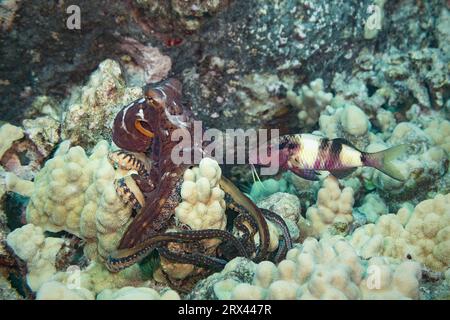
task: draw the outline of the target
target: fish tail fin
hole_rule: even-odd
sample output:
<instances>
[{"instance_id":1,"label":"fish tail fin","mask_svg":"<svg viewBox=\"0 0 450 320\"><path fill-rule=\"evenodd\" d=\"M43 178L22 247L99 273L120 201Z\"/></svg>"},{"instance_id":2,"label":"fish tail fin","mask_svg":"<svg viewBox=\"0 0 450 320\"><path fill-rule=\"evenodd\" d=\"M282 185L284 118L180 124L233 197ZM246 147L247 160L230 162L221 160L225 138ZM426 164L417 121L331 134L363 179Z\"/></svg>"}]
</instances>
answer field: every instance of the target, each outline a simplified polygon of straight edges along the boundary
<instances>
[{"instance_id":1,"label":"fish tail fin","mask_svg":"<svg viewBox=\"0 0 450 320\"><path fill-rule=\"evenodd\" d=\"M373 153L363 153L364 159L363 164L367 166L373 167L379 170L390 177L399 181L403 181L407 178L401 173L399 169L395 164L394 160L403 155L407 152L408 148L408 144L403 144L396 146L392 147L385 150Z\"/></svg>"}]
</instances>

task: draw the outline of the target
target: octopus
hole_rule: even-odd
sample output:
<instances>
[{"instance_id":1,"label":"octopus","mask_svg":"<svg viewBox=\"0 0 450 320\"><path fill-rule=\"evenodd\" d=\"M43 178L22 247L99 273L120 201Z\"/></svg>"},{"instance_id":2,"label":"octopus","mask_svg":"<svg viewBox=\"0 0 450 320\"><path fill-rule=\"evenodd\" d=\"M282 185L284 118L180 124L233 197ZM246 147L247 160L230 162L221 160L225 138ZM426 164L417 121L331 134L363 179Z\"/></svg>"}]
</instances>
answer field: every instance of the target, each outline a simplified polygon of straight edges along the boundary
<instances>
[{"instance_id":1,"label":"octopus","mask_svg":"<svg viewBox=\"0 0 450 320\"><path fill-rule=\"evenodd\" d=\"M171 159L171 152L178 142L171 139L172 133L176 130L183 130L187 134L192 134L194 117L192 111L181 103L182 91L182 84L177 79L169 79L159 83L146 85L144 89L144 97L124 106L115 118L113 126L113 140L120 150L111 154L110 159L116 166L136 172L130 176L140 192L133 192L126 181L117 181L117 191L123 200L131 205L137 212L124 234L115 252L111 253L106 262L107 268L112 272L117 272L140 261L155 250L164 258L174 262L190 264L210 270L221 270L228 261L238 256L246 257L255 261L260 261L268 259L280 260L293 245L286 225L283 219L271 211L260 209L229 180L222 175L219 185L226 194L227 207L237 213L233 221L234 229L240 231L238 236L229 231L217 229L193 230L185 229L174 232L168 230L174 222L174 210L181 201L180 190L184 172L192 165L174 163ZM269 241L268 220L278 225L284 236L276 253L268 253ZM220 243L213 253L205 251L201 244L204 239L217 239ZM188 152L202 152L203 146L193 144ZM254 235L259 232L259 244L254 244ZM175 244L179 244L184 250L173 250Z\"/></svg>"}]
</instances>

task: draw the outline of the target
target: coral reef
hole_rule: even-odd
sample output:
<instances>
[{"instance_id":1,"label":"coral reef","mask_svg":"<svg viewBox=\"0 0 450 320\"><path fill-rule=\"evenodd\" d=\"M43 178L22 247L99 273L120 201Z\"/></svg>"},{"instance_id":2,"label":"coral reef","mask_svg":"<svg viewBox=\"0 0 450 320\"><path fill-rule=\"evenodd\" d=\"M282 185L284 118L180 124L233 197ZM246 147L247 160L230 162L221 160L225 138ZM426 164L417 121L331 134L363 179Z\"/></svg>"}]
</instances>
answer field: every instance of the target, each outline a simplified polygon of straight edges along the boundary
<instances>
[{"instance_id":1,"label":"coral reef","mask_svg":"<svg viewBox=\"0 0 450 320\"><path fill-rule=\"evenodd\" d=\"M430 126L423 130L417 125L413 123L403 122L398 124L394 129L387 143L393 145L404 143L410 144L416 150L405 159L403 161L399 159L396 163L398 170L404 174L405 181L401 182L395 181L383 174L371 169L367 169L363 174L365 178L376 186L380 194L391 203L397 200L422 200L430 196L425 192L429 192L437 180L446 175L448 171L448 152L445 150L448 139L445 129L448 124L447 120L441 120L442 131L436 132L436 121L430 120ZM367 151L374 152L384 149L387 145L379 141L371 144L367 147ZM448 187L444 185L440 188L444 193Z\"/></svg>"},{"instance_id":2,"label":"coral reef","mask_svg":"<svg viewBox=\"0 0 450 320\"><path fill-rule=\"evenodd\" d=\"M34 291L37 291L41 285L56 273L55 261L57 253L61 248L64 242L62 238L45 237L42 229L31 224L28 224L9 233L7 237L7 244L13 249L15 254L21 259L26 262L28 270L27 279L28 286Z\"/></svg>"},{"instance_id":3,"label":"coral reef","mask_svg":"<svg viewBox=\"0 0 450 320\"><path fill-rule=\"evenodd\" d=\"M308 238L299 246L289 251L286 260L282 261L277 265L267 261L249 266L234 260L229 263L222 273L200 282L193 292L191 297L198 298L211 298L210 294L219 299L388 299L419 299L419 281L421 277L421 269L419 263L410 261L397 264L386 258L373 258L365 265L351 245L340 237L336 236L331 238L318 241L313 238Z\"/></svg>"},{"instance_id":4,"label":"coral reef","mask_svg":"<svg viewBox=\"0 0 450 320\"><path fill-rule=\"evenodd\" d=\"M83 11L80 30L69 29L65 1L44 3L4 0L0 5L0 299L130 300L209 299L450 299L450 40L450 5L449 1L383 0L301 0L283 1L181 0L79 1ZM194 120L203 120L203 129L279 129L280 135L313 134L320 137L317 150L331 150L340 157L343 144L359 151L360 163L368 164L366 155L404 144L407 150L392 163L399 173L391 176L369 166L359 167L351 173L304 170L289 170L259 179L247 166L220 165L207 157L197 165L173 162L172 152L178 144L172 133L182 131L194 136ZM298 156L309 154L311 146L299 144ZM293 145L284 142L282 150L296 149ZM311 165L326 161L317 155Z\"/></svg>"},{"instance_id":5,"label":"coral reef","mask_svg":"<svg viewBox=\"0 0 450 320\"><path fill-rule=\"evenodd\" d=\"M205 158L200 161L199 166L185 171L181 188L181 193L182 201L175 209L175 216L179 224L187 225L192 229L196 230L205 229L224 229L226 224L224 192L220 189L219 182L221 175L221 170L217 162L209 158Z\"/></svg>"},{"instance_id":6,"label":"coral reef","mask_svg":"<svg viewBox=\"0 0 450 320\"><path fill-rule=\"evenodd\" d=\"M348 187L341 190L337 179L333 176L329 176L324 180L323 187L319 190L316 205L309 207L306 213L306 218L300 217L298 224L302 237L311 236L319 237L328 234L346 234L349 230L351 224L353 220L352 212L354 201L352 188Z\"/></svg>"},{"instance_id":7,"label":"coral reef","mask_svg":"<svg viewBox=\"0 0 450 320\"><path fill-rule=\"evenodd\" d=\"M183 181L180 192L182 200L175 209L176 229L181 230L184 228L188 228L192 230L213 229L225 230L227 221L225 213L226 206L224 198L225 194L219 186L219 181L221 177L221 170L217 162L209 158L205 158L200 161L199 166L186 170L183 176ZM161 267L165 274L174 279L183 279L188 277L199 271L194 265L175 263L163 257L161 259ZM220 242L216 239L201 240L206 254L214 254L214 252Z\"/></svg>"},{"instance_id":8,"label":"coral reef","mask_svg":"<svg viewBox=\"0 0 450 320\"><path fill-rule=\"evenodd\" d=\"M150 288L142 287L124 287L117 290L113 290L107 289L103 291L97 296L97 300L180 300L179 294L172 290L169 290L161 294L155 290Z\"/></svg>"},{"instance_id":9,"label":"coral reef","mask_svg":"<svg viewBox=\"0 0 450 320\"><path fill-rule=\"evenodd\" d=\"M132 38L125 38L121 44L121 48L128 53L128 56L123 56L121 61L125 64L126 73L129 78L127 82L129 85L133 85L141 86L142 84L158 82L166 78L172 66L172 63L170 57L164 55L156 48L149 45L145 45Z\"/></svg>"},{"instance_id":10,"label":"coral reef","mask_svg":"<svg viewBox=\"0 0 450 320\"><path fill-rule=\"evenodd\" d=\"M22 129L18 127L14 126L10 124L5 124L0 127L0 142L1 140L0 148L0 159L8 149L12 146L13 142L22 138L23 138L24 134Z\"/></svg>"},{"instance_id":11,"label":"coral reef","mask_svg":"<svg viewBox=\"0 0 450 320\"><path fill-rule=\"evenodd\" d=\"M356 229L351 236L351 242L361 256L365 258L380 256L388 256L402 260L409 259L420 262L429 268L436 271L445 271L448 267L449 261L450 247L448 243L450 232L449 228L450 224L450 194L445 195L438 195L433 199L424 200L415 207L413 211L410 211L405 207L399 210L397 214L389 214L381 216L375 224L368 224Z\"/></svg>"},{"instance_id":12,"label":"coral reef","mask_svg":"<svg viewBox=\"0 0 450 320\"><path fill-rule=\"evenodd\" d=\"M287 99L291 105L300 110L297 115L300 122L300 126L305 127L310 127L317 123L320 113L331 103L333 96L331 93L324 92L324 87L323 80L319 78L311 82L309 86L305 85L301 87L300 91L297 95L292 91L287 91Z\"/></svg>"},{"instance_id":13,"label":"coral reef","mask_svg":"<svg viewBox=\"0 0 450 320\"><path fill-rule=\"evenodd\" d=\"M97 144L89 157L81 147L70 147L70 141L65 141L60 145L53 158L49 160L35 178L34 187L26 213L27 221L48 231L57 232L64 230L81 238L86 241L85 254L92 259L96 257L98 252L102 258L116 248L121 236L131 217L131 208L122 202L115 190L114 181L121 177L121 173L113 168L108 159L109 145L106 141L102 141Z\"/></svg>"},{"instance_id":14,"label":"coral reef","mask_svg":"<svg viewBox=\"0 0 450 320\"><path fill-rule=\"evenodd\" d=\"M175 300L180 298L177 292L166 288L161 288L161 294L156 290L148 285L155 286L150 281L145 279L138 266L133 267L116 274L111 274L100 264L94 262L82 271L78 268L68 269L64 272L58 272L41 286L35 295L38 300L54 299L63 300L90 300L94 299L103 300ZM56 294L60 294L59 298Z\"/></svg>"},{"instance_id":15,"label":"coral reef","mask_svg":"<svg viewBox=\"0 0 450 320\"><path fill-rule=\"evenodd\" d=\"M70 140L73 144L81 146L85 148L92 148L99 139L99 138L110 139L112 124L115 116L119 111L122 106L128 104L142 95L142 89L139 87L126 87L124 76L118 63L112 60L106 60L99 64L98 68L90 77L86 85L78 90L74 90L72 94L66 103L61 135L63 139Z\"/></svg>"}]
</instances>

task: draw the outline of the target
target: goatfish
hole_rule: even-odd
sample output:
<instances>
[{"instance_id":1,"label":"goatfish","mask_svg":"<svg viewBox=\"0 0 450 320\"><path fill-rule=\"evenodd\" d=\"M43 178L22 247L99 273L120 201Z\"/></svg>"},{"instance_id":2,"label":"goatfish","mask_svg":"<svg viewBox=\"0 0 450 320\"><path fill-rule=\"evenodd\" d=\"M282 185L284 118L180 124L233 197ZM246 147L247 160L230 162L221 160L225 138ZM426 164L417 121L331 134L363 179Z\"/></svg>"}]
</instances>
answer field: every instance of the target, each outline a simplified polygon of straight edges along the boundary
<instances>
[{"instance_id":1,"label":"goatfish","mask_svg":"<svg viewBox=\"0 0 450 320\"><path fill-rule=\"evenodd\" d=\"M400 181L406 180L405 178L395 165L394 160L406 153L408 146L404 144L395 146L378 152L372 153L364 152L359 150L348 141L342 138L330 139L311 134L296 134L281 136L276 144L270 144L268 152L268 160L272 161L274 156L278 158L280 168L291 171L302 178L309 180L319 180L320 175L320 171L327 171L332 175L339 179L344 178L352 173L359 167L373 167L394 179ZM262 165L267 165L267 161L263 162L253 154L253 164Z\"/></svg>"}]
</instances>

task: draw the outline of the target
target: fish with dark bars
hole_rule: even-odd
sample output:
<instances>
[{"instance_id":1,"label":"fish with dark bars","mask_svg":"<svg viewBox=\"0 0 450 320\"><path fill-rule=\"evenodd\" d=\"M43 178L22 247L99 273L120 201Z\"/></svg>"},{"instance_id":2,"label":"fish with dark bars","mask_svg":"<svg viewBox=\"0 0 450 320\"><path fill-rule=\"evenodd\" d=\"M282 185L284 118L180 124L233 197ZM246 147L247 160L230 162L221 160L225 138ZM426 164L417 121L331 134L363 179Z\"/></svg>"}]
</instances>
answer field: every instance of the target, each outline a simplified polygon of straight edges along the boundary
<instances>
[{"instance_id":1,"label":"fish with dark bars","mask_svg":"<svg viewBox=\"0 0 450 320\"><path fill-rule=\"evenodd\" d=\"M257 156L255 151L250 153L250 162L254 164L265 166L274 161L275 157L278 157L279 165L281 169L288 170L305 179L310 180L318 180L321 174L320 171L327 171L338 179L344 178L352 173L359 167L373 167L396 180L403 181L405 178L395 165L395 160L405 154L408 148L407 144L398 145L378 152L372 153L364 152L355 147L352 143L342 138L330 139L316 135L310 134L294 134L281 136L277 143L271 143L267 151L267 157L263 160L260 152ZM259 151L262 150L260 146Z\"/></svg>"}]
</instances>

